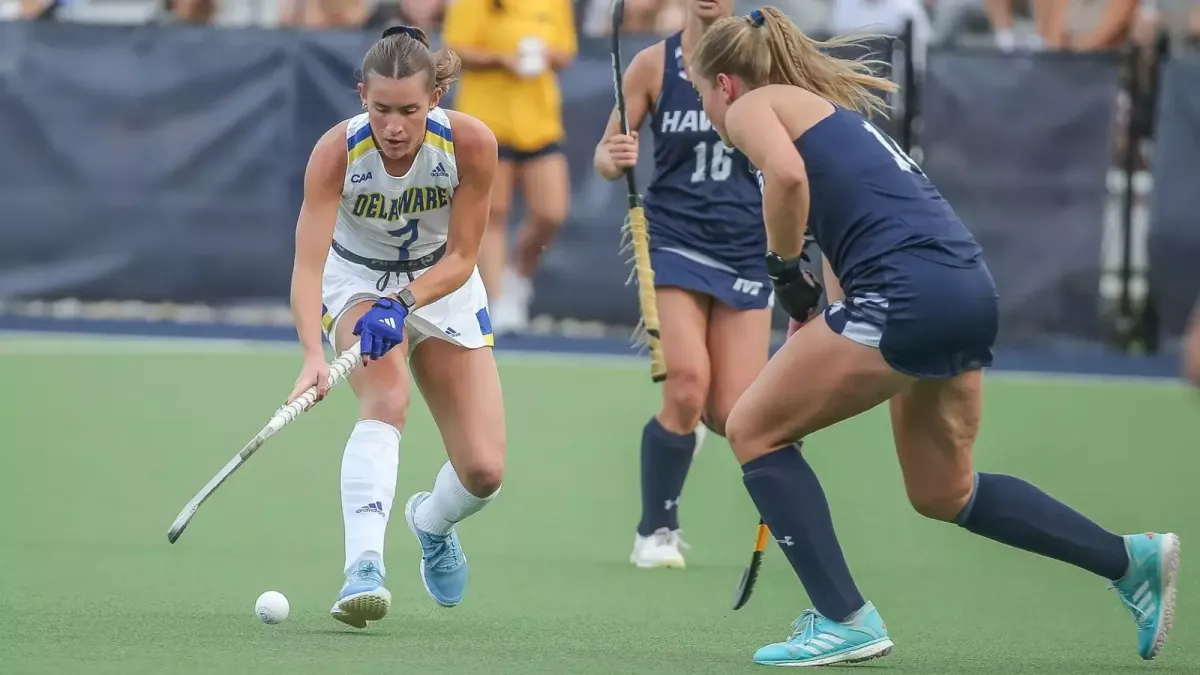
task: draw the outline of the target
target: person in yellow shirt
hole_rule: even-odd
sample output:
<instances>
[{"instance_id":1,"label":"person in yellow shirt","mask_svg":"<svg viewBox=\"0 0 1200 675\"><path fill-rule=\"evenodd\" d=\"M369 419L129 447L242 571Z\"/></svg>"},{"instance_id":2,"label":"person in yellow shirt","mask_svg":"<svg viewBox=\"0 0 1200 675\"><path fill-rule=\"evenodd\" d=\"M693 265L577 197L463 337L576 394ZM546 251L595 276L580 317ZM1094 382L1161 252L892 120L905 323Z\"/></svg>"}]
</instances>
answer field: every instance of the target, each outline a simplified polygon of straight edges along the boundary
<instances>
[{"instance_id":1,"label":"person in yellow shirt","mask_svg":"<svg viewBox=\"0 0 1200 675\"><path fill-rule=\"evenodd\" d=\"M498 138L500 161L493 188L491 214L478 261L492 307L493 330L498 333L521 330L528 324L528 309L532 294L531 278L547 245L551 242L568 213L570 188L567 163L561 147L564 139L558 72L569 65L578 51L572 0L454 0L447 8L443 29L443 44L461 56L465 70L454 96L453 108L482 120ZM523 186L527 216L519 235L513 264L507 264L506 233L513 189L518 178Z\"/></svg>"}]
</instances>

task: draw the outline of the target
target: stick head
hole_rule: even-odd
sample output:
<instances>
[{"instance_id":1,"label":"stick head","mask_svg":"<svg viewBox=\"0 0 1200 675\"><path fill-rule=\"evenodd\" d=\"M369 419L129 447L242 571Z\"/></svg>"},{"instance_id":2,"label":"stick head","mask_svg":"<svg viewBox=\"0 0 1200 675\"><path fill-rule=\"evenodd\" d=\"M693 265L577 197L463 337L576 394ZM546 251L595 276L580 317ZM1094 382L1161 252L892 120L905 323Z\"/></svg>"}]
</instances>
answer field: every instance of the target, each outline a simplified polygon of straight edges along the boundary
<instances>
[{"instance_id":1,"label":"stick head","mask_svg":"<svg viewBox=\"0 0 1200 675\"><path fill-rule=\"evenodd\" d=\"M174 544L179 538L196 512L196 508L186 508L179 515L172 524L168 532L167 536L169 543Z\"/></svg>"},{"instance_id":2,"label":"stick head","mask_svg":"<svg viewBox=\"0 0 1200 675\"><path fill-rule=\"evenodd\" d=\"M755 584L761 564L762 552L754 551L751 562L748 566L744 568L740 581L735 592L732 609L737 610L743 607L749 600Z\"/></svg>"},{"instance_id":3,"label":"stick head","mask_svg":"<svg viewBox=\"0 0 1200 675\"><path fill-rule=\"evenodd\" d=\"M744 570L734 596L733 609L738 610L747 603L752 593L759 571L764 553L770 537L770 530L760 518L756 531L755 545L750 564Z\"/></svg>"}]
</instances>

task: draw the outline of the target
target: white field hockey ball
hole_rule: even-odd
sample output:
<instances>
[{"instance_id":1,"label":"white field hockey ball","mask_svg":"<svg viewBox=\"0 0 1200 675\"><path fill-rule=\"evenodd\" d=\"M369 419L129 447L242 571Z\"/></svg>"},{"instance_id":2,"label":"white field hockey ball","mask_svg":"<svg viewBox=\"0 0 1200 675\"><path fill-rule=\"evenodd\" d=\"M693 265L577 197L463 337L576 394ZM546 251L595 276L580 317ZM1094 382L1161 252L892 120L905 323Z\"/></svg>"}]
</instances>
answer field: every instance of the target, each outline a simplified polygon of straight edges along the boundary
<instances>
[{"instance_id":1,"label":"white field hockey ball","mask_svg":"<svg viewBox=\"0 0 1200 675\"><path fill-rule=\"evenodd\" d=\"M290 609L289 601L282 593L275 591L267 591L259 596L255 605L255 612L259 619L267 624L278 624L287 619Z\"/></svg>"}]
</instances>

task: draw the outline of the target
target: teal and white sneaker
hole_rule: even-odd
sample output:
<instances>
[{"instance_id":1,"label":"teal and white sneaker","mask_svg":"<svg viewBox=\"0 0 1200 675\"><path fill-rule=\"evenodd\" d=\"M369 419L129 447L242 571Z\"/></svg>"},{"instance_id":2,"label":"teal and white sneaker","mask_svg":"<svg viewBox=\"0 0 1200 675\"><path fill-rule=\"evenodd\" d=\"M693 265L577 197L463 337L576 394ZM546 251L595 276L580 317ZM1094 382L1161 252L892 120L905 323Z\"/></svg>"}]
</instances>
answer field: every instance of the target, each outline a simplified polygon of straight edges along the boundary
<instances>
[{"instance_id":1,"label":"teal and white sneaker","mask_svg":"<svg viewBox=\"0 0 1200 675\"><path fill-rule=\"evenodd\" d=\"M1145 660L1154 659L1163 646L1173 621L1180 548L1179 538L1174 534L1148 533L1124 536L1125 546L1130 560L1129 569L1125 576L1111 585L1117 590L1121 601L1134 617L1138 630L1138 653Z\"/></svg>"},{"instance_id":2,"label":"teal and white sneaker","mask_svg":"<svg viewBox=\"0 0 1200 675\"><path fill-rule=\"evenodd\" d=\"M390 609L392 595L383 585L383 574L377 562L367 560L358 562L351 570L337 600L331 610L331 616L338 621L360 629L366 628L368 621L378 621L386 617Z\"/></svg>"},{"instance_id":3,"label":"teal and white sneaker","mask_svg":"<svg viewBox=\"0 0 1200 675\"><path fill-rule=\"evenodd\" d=\"M420 570L424 585L429 595L442 607L451 607L460 603L466 586L468 573L467 561L460 545L457 534L452 530L448 535L437 535L420 530L415 523L415 512L420 503L432 495L427 491L414 494L408 501L405 508L405 517L410 529L418 540L422 549L422 556Z\"/></svg>"},{"instance_id":4,"label":"teal and white sneaker","mask_svg":"<svg viewBox=\"0 0 1200 675\"><path fill-rule=\"evenodd\" d=\"M754 653L754 662L761 665L780 666L821 666L842 663L855 663L885 656L891 652L893 644L888 635L886 627L879 613L871 603L867 602L861 609L841 623L830 620L813 609L805 610L792 625L793 633L785 642L766 645Z\"/></svg>"}]
</instances>

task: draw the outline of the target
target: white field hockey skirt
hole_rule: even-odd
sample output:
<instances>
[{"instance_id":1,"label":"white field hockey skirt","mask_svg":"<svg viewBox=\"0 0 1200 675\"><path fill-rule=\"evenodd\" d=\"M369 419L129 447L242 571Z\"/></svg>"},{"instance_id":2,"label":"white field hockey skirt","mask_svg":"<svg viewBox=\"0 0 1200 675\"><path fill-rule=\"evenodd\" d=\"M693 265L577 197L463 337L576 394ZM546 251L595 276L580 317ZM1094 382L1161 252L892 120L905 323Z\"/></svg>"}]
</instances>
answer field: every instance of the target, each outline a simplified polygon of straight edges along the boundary
<instances>
[{"instance_id":1,"label":"white field hockey skirt","mask_svg":"<svg viewBox=\"0 0 1200 675\"><path fill-rule=\"evenodd\" d=\"M494 343L485 288L477 267L463 286L432 303L410 313L405 322L405 340L410 349L425 339L433 337L470 349L493 346ZM381 294L377 286L382 273L344 259L331 250L327 258L323 273L322 288L323 317L322 324L326 338L335 348L334 338L339 320L350 307L365 302L373 302L384 295L394 294L411 283L406 273L392 274ZM413 273L414 278L426 273L431 267Z\"/></svg>"}]
</instances>

